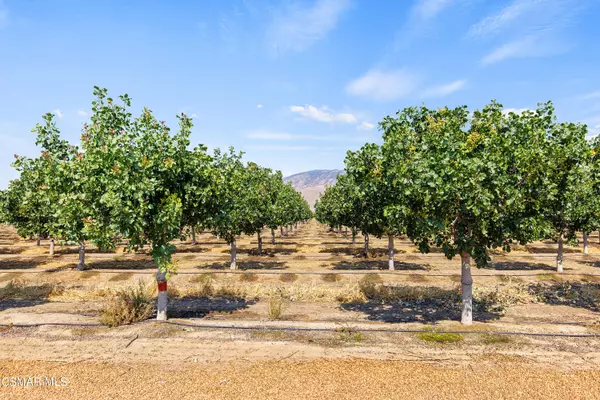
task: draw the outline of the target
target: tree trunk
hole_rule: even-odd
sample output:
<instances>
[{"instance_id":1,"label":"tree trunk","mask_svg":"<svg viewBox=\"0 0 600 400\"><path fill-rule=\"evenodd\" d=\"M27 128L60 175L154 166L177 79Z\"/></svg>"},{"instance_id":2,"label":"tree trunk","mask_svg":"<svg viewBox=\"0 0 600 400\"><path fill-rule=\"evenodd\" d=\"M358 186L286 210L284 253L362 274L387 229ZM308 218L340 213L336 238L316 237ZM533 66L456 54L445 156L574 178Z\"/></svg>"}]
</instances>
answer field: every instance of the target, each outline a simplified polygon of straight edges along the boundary
<instances>
[{"instance_id":1,"label":"tree trunk","mask_svg":"<svg viewBox=\"0 0 600 400\"><path fill-rule=\"evenodd\" d=\"M588 235L585 231L583 234L583 249L584 255L588 255L589 254L589 250Z\"/></svg>"},{"instance_id":2,"label":"tree trunk","mask_svg":"<svg viewBox=\"0 0 600 400\"><path fill-rule=\"evenodd\" d=\"M562 273L563 271L563 235L561 234L558 241L558 250L556 263L557 267L557 272Z\"/></svg>"},{"instance_id":3,"label":"tree trunk","mask_svg":"<svg viewBox=\"0 0 600 400\"><path fill-rule=\"evenodd\" d=\"M274 246L275 242L275 231L272 227L271 229L271 242Z\"/></svg>"},{"instance_id":4,"label":"tree trunk","mask_svg":"<svg viewBox=\"0 0 600 400\"><path fill-rule=\"evenodd\" d=\"M357 233L355 229L352 229L352 244L356 244L356 235Z\"/></svg>"},{"instance_id":5,"label":"tree trunk","mask_svg":"<svg viewBox=\"0 0 600 400\"><path fill-rule=\"evenodd\" d=\"M364 234L364 256L367 257L368 257L369 249L369 235L365 233Z\"/></svg>"},{"instance_id":6,"label":"tree trunk","mask_svg":"<svg viewBox=\"0 0 600 400\"><path fill-rule=\"evenodd\" d=\"M41 242L41 236L42 235L38 234L36 240L36 246L40 246Z\"/></svg>"},{"instance_id":7,"label":"tree trunk","mask_svg":"<svg viewBox=\"0 0 600 400\"><path fill-rule=\"evenodd\" d=\"M82 240L79 244L79 259L77 267L77 269L81 271L85 269L85 244Z\"/></svg>"},{"instance_id":8,"label":"tree trunk","mask_svg":"<svg viewBox=\"0 0 600 400\"><path fill-rule=\"evenodd\" d=\"M258 237L258 254L261 255L262 255L262 239L261 232L259 232L257 233Z\"/></svg>"},{"instance_id":9,"label":"tree trunk","mask_svg":"<svg viewBox=\"0 0 600 400\"><path fill-rule=\"evenodd\" d=\"M230 267L232 270L236 270L237 269L236 260L236 252L237 250L236 245L236 241L234 240L231 244L231 262Z\"/></svg>"},{"instance_id":10,"label":"tree trunk","mask_svg":"<svg viewBox=\"0 0 600 400\"><path fill-rule=\"evenodd\" d=\"M192 226L191 230L192 238L191 244L194 245L196 245L197 244L196 239L196 230L195 226Z\"/></svg>"},{"instance_id":11,"label":"tree trunk","mask_svg":"<svg viewBox=\"0 0 600 400\"><path fill-rule=\"evenodd\" d=\"M53 256L54 255L55 247L55 243L53 238L50 239L49 255Z\"/></svg>"},{"instance_id":12,"label":"tree trunk","mask_svg":"<svg viewBox=\"0 0 600 400\"><path fill-rule=\"evenodd\" d=\"M393 270L395 269L394 260L394 238L392 234L388 234L388 262L389 270Z\"/></svg>"},{"instance_id":13,"label":"tree trunk","mask_svg":"<svg viewBox=\"0 0 600 400\"><path fill-rule=\"evenodd\" d=\"M167 321L167 304L168 300L167 291L167 286L166 273L164 273L159 270L156 275L157 284L158 288L157 309L157 320L162 321Z\"/></svg>"},{"instance_id":14,"label":"tree trunk","mask_svg":"<svg viewBox=\"0 0 600 400\"><path fill-rule=\"evenodd\" d=\"M462 310L461 323L464 325L472 325L472 286L473 282L471 272L471 258L469 254L461 252L461 278L462 300Z\"/></svg>"}]
</instances>

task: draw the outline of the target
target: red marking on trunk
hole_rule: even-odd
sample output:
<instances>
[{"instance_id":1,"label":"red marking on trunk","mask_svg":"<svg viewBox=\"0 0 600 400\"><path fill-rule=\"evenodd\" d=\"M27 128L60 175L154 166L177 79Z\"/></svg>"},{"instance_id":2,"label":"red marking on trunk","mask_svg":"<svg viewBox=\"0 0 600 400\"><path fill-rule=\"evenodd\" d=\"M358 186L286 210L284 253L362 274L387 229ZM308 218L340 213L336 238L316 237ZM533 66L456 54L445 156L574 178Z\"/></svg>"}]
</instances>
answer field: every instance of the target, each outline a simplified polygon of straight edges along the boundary
<instances>
[{"instance_id":1,"label":"red marking on trunk","mask_svg":"<svg viewBox=\"0 0 600 400\"><path fill-rule=\"evenodd\" d=\"M160 292L167 291L167 281L161 281L163 282L158 282L158 291Z\"/></svg>"}]
</instances>

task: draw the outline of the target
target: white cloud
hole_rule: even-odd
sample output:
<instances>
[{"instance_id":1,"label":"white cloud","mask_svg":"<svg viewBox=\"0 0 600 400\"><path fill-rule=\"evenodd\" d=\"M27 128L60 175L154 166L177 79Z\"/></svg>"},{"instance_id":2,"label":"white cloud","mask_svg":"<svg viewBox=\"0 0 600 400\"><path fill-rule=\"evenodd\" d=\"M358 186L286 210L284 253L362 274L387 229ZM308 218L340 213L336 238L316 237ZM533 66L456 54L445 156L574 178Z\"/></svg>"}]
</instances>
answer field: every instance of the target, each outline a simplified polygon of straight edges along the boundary
<instances>
[{"instance_id":1,"label":"white cloud","mask_svg":"<svg viewBox=\"0 0 600 400\"><path fill-rule=\"evenodd\" d=\"M54 109L54 114L56 115L59 120L63 118L63 114L60 109L56 109L55 111Z\"/></svg>"},{"instance_id":2,"label":"white cloud","mask_svg":"<svg viewBox=\"0 0 600 400\"><path fill-rule=\"evenodd\" d=\"M90 114L86 111L82 110L78 110L77 113L79 116L84 117L90 116L88 115Z\"/></svg>"},{"instance_id":3,"label":"white cloud","mask_svg":"<svg viewBox=\"0 0 600 400\"><path fill-rule=\"evenodd\" d=\"M372 69L362 76L350 82L346 88L347 93L352 95L380 101L390 101L405 97L412 93L416 89L418 82L418 78L413 74L403 69L391 70L384 70Z\"/></svg>"},{"instance_id":4,"label":"white cloud","mask_svg":"<svg viewBox=\"0 0 600 400\"><path fill-rule=\"evenodd\" d=\"M198 118L199 117L198 114L193 113L190 117L193 118Z\"/></svg>"},{"instance_id":5,"label":"white cloud","mask_svg":"<svg viewBox=\"0 0 600 400\"><path fill-rule=\"evenodd\" d=\"M259 109L263 108L263 105L262 104L258 104L257 107Z\"/></svg>"},{"instance_id":6,"label":"white cloud","mask_svg":"<svg viewBox=\"0 0 600 400\"><path fill-rule=\"evenodd\" d=\"M357 128L357 129L362 130L372 130L375 126L376 125L367 121L363 121Z\"/></svg>"},{"instance_id":7,"label":"white cloud","mask_svg":"<svg viewBox=\"0 0 600 400\"><path fill-rule=\"evenodd\" d=\"M527 108L522 108L518 109L514 108L504 108L502 111L503 114L507 115L512 112L518 115L519 115L526 111L532 111L531 109Z\"/></svg>"},{"instance_id":8,"label":"white cloud","mask_svg":"<svg viewBox=\"0 0 600 400\"><path fill-rule=\"evenodd\" d=\"M483 58L482 65L490 65L507 59L516 58L539 57L548 56L562 53L569 49L567 46L549 39L543 36L533 34L507 43L497 48Z\"/></svg>"},{"instance_id":9,"label":"white cloud","mask_svg":"<svg viewBox=\"0 0 600 400\"><path fill-rule=\"evenodd\" d=\"M459 80L446 84L437 86L433 86L425 89L422 93L422 97L428 98L431 97L443 97L453 93L461 89L465 86L466 82L465 80Z\"/></svg>"},{"instance_id":10,"label":"white cloud","mask_svg":"<svg viewBox=\"0 0 600 400\"><path fill-rule=\"evenodd\" d=\"M277 12L267 29L267 38L269 45L276 53L295 52L300 52L305 50L311 46L316 42L324 38L329 32L335 28L342 13L350 7L350 0L317 0L310 6L302 5L296 2L291 4L284 9Z\"/></svg>"},{"instance_id":11,"label":"white cloud","mask_svg":"<svg viewBox=\"0 0 600 400\"><path fill-rule=\"evenodd\" d=\"M357 123L357 119L352 113L335 113L329 110L328 107L324 107L318 108L312 105L300 106L294 105L289 107L289 110L300 115L304 118L322 122L334 123L336 122L348 124L353 124Z\"/></svg>"}]
</instances>

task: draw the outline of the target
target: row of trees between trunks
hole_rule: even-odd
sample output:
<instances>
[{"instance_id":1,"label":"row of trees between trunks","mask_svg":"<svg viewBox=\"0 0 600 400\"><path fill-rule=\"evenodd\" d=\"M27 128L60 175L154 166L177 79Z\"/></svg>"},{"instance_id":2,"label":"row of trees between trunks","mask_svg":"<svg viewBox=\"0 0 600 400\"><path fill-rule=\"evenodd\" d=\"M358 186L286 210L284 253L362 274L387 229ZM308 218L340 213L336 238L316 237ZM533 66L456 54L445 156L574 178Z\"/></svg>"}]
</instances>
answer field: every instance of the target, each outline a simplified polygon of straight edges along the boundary
<instances>
[{"instance_id":1,"label":"row of trees between trunks","mask_svg":"<svg viewBox=\"0 0 600 400\"><path fill-rule=\"evenodd\" d=\"M313 217L309 205L291 185L283 182L281 173L242 160L242 153L216 150L211 156L203 144L190 149L191 119L184 114L178 115L179 129L174 135L163 121L158 121L146 107L136 119L129 111L132 100L125 94L116 101L109 97L106 89L95 87L90 121L83 126L80 146L72 145L62 138L52 113L43 116L43 122L35 127L36 144L41 150L40 157L32 158L15 155L14 167L19 174L0 195L0 221L13 225L22 237L50 238L50 253L54 254L54 243L79 245L79 269L85 269L85 243L90 242L105 250L112 250L123 243L128 251L137 251L147 245L157 267L158 297L158 319L166 319L166 282L176 268L171 255L177 250L171 241L191 236L194 244L197 231L208 230L231 245L231 268L236 270L236 238L243 234L258 236L258 253L262 252L262 229L270 228L273 243L276 229L285 229Z\"/></svg>"},{"instance_id":2,"label":"row of trees between trunks","mask_svg":"<svg viewBox=\"0 0 600 400\"><path fill-rule=\"evenodd\" d=\"M480 267L488 266L490 250L498 248L508 252L514 244L524 245L537 240L552 239L558 243L557 272L563 272L563 242L577 242L577 232L583 232L585 254L589 232L600 229L600 138L587 139L587 125L568 122L557 122L551 102L539 104L537 110L504 113L502 105L492 102L482 109L470 113L467 107L429 109L423 106L407 108L383 119L378 125L384 136L382 145L368 143L356 151L348 151L345 161L345 171L315 204L315 215L319 221L332 227L345 226L352 230L354 238L357 232L364 234L366 254L370 235L389 238L389 268L394 269L394 236L405 235L424 253L429 252L432 246L439 248L450 259L458 255L461 260L462 324L472 324L472 292L471 259Z\"/></svg>"}]
</instances>

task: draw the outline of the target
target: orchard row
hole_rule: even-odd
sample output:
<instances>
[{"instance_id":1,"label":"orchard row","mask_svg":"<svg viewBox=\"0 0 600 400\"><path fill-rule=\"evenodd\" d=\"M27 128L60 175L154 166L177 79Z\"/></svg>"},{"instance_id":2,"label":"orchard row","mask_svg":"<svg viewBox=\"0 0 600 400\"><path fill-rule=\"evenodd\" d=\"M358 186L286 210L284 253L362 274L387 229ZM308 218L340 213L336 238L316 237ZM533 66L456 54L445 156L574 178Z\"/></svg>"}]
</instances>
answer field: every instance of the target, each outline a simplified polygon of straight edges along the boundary
<instances>
[{"instance_id":1,"label":"orchard row","mask_svg":"<svg viewBox=\"0 0 600 400\"><path fill-rule=\"evenodd\" d=\"M433 246L440 247L448 258L460 255L462 263L463 323L470 324L472 320L472 298L471 257L479 267L490 262L489 249L500 248L507 252L515 242L522 245L541 239L552 239L558 242L557 270L562 273L563 241L577 241L577 232L583 232L586 241L587 234L600 228L600 139L586 139L587 127L581 124L556 121L552 103L539 104L537 110L506 114L500 104L493 102L480 110L470 113L467 107L434 110L423 107L410 107L383 119L380 125L383 135L383 145L367 144L355 152L348 151L345 161L345 171L317 202L315 212L317 219L333 228L343 226L351 228L354 236L359 231L365 236L365 251L368 251L368 236L389 236L389 267L393 270L393 237L406 234L424 254Z\"/></svg>"},{"instance_id":2,"label":"orchard row","mask_svg":"<svg viewBox=\"0 0 600 400\"><path fill-rule=\"evenodd\" d=\"M55 241L80 244L78 268L84 269L85 243L89 241L108 251L124 241L132 252L149 245L158 270L158 282L166 281L173 269L172 256L175 250L172 240L191 236L194 243L197 230L208 230L232 246L231 268L236 269L236 237L242 234L258 235L259 253L262 249L261 233L264 228L281 229L313 217L309 205L295 189L283 182L281 172L268 169L251 162L243 162L241 153L216 151L210 156L203 144L190 149L191 119L184 114L178 115L179 131L174 134L146 108L137 119L129 112L130 98L126 95L120 96L118 104L107 95L107 90L95 87L91 120L83 127L80 148L62 140L52 114L46 114L33 131L37 134L36 144L42 149L39 158L17 157L13 165L20 174L1 195L0 216L3 222L15 226L21 236L49 237L52 254Z\"/></svg>"}]
</instances>

